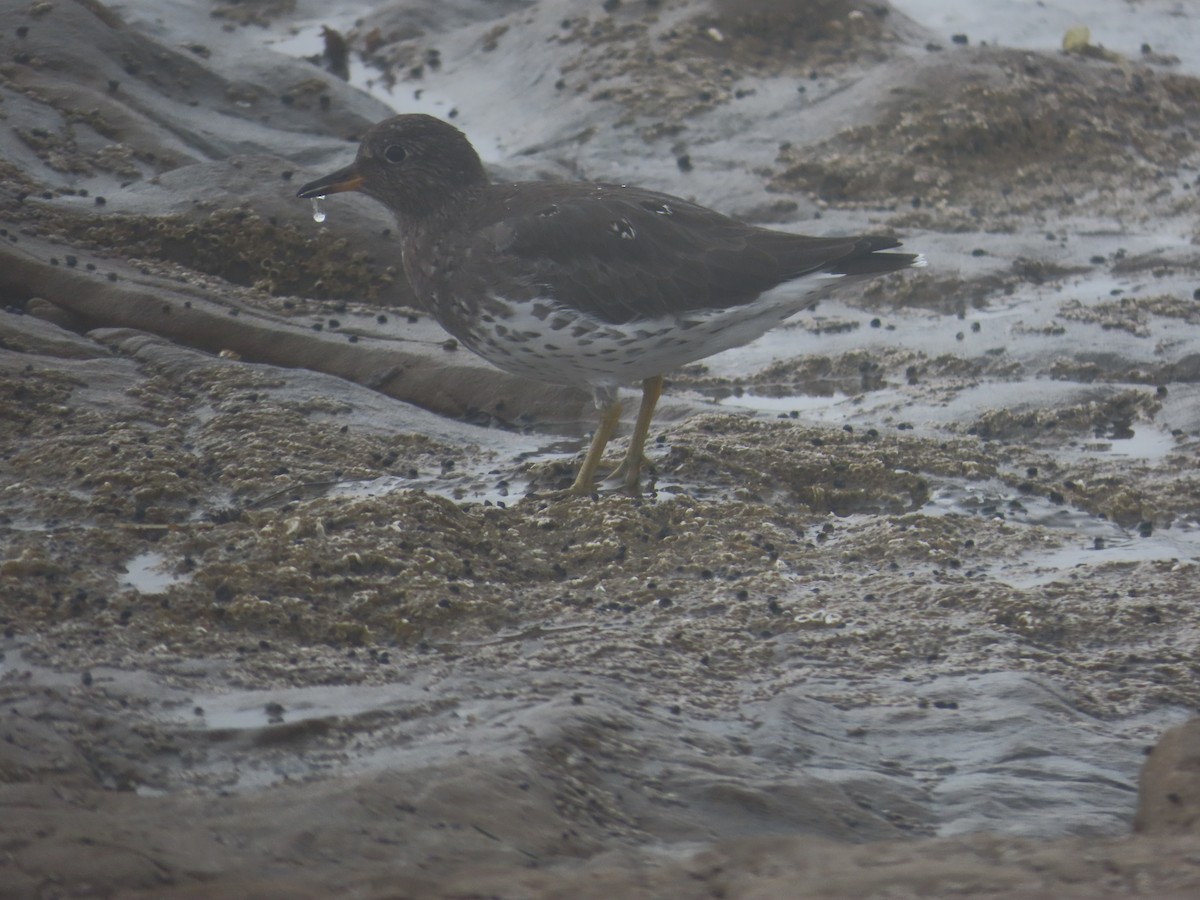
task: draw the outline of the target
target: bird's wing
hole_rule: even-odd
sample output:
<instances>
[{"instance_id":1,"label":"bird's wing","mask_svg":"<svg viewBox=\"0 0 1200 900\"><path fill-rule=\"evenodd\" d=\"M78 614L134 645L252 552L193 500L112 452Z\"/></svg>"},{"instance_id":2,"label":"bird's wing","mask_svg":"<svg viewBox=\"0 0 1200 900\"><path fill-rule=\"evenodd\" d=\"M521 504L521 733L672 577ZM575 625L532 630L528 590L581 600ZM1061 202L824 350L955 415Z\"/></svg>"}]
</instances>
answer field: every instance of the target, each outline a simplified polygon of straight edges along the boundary
<instances>
[{"instance_id":1,"label":"bird's wing","mask_svg":"<svg viewBox=\"0 0 1200 900\"><path fill-rule=\"evenodd\" d=\"M749 303L770 288L809 273L872 274L906 267L915 258L908 254L876 254L899 243L892 238L817 238L754 227L678 198L634 188L611 185L577 185L574 192L564 192L562 184L547 194L526 185L509 196L503 215L477 229L473 238L488 252L480 254L522 282L530 296L539 296L614 325L699 310L734 307Z\"/></svg>"}]
</instances>

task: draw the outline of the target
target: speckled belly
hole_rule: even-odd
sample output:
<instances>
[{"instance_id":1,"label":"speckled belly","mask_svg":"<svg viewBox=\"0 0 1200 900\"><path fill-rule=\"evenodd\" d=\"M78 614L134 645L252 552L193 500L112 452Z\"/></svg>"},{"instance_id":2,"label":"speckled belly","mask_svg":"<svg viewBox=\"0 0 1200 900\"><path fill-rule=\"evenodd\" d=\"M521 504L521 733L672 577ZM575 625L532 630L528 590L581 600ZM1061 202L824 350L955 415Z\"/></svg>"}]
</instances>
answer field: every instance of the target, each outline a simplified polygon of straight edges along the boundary
<instances>
[{"instance_id":1,"label":"speckled belly","mask_svg":"<svg viewBox=\"0 0 1200 900\"><path fill-rule=\"evenodd\" d=\"M507 302L497 299L508 315L489 314L472 316L467 327L460 325L452 331L464 345L504 371L548 382L597 387L630 384L754 340L796 312L811 306L836 279L827 276L819 279L802 279L764 293L752 303L728 309L690 311L684 315L653 318L617 325L606 323L573 310L557 307L547 301Z\"/></svg>"}]
</instances>

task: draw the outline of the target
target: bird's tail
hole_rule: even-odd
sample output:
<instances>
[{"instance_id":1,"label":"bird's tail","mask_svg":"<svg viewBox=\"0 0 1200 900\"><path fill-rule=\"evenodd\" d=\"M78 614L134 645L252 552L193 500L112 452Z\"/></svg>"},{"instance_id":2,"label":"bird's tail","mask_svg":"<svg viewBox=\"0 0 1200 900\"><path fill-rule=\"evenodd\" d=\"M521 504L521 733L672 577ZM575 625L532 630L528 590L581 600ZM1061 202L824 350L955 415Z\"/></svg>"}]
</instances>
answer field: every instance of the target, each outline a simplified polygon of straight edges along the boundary
<instances>
[{"instance_id":1,"label":"bird's tail","mask_svg":"<svg viewBox=\"0 0 1200 900\"><path fill-rule=\"evenodd\" d=\"M896 238L882 237L865 237L859 241L853 252L838 260L825 271L832 275L865 276L881 274L904 269L925 267L927 262L924 254L883 252L902 245Z\"/></svg>"}]
</instances>

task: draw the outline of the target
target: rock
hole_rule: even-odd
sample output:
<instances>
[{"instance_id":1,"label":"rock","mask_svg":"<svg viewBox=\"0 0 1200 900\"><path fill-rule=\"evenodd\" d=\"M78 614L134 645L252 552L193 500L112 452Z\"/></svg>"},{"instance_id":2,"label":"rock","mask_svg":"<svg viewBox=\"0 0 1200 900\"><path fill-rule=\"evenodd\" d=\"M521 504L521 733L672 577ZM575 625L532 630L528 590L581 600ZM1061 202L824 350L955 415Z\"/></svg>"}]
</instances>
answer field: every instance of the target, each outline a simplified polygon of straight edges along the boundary
<instances>
[{"instance_id":1,"label":"rock","mask_svg":"<svg viewBox=\"0 0 1200 900\"><path fill-rule=\"evenodd\" d=\"M1163 835L1200 834L1200 716L1164 733L1147 758L1141 772L1138 809L1134 824L1134 831L1141 834Z\"/></svg>"}]
</instances>

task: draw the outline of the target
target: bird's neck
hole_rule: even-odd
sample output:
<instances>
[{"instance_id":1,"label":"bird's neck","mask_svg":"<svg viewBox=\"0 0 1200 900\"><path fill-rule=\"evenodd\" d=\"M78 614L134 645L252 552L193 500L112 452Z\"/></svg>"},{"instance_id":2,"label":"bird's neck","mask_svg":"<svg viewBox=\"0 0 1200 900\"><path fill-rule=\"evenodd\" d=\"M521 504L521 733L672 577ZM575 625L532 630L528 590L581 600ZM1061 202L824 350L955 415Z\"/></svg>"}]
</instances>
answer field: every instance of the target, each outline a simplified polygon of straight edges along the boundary
<instances>
[{"instance_id":1,"label":"bird's neck","mask_svg":"<svg viewBox=\"0 0 1200 900\"><path fill-rule=\"evenodd\" d=\"M406 198L394 211L401 227L412 226L428 227L431 223L456 217L464 207L470 207L490 187L485 175L478 180L466 180L449 188L444 184L438 186L436 190L416 192Z\"/></svg>"}]
</instances>

